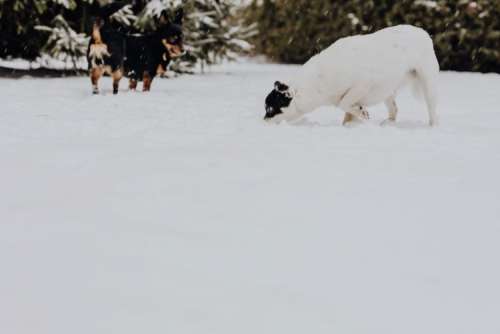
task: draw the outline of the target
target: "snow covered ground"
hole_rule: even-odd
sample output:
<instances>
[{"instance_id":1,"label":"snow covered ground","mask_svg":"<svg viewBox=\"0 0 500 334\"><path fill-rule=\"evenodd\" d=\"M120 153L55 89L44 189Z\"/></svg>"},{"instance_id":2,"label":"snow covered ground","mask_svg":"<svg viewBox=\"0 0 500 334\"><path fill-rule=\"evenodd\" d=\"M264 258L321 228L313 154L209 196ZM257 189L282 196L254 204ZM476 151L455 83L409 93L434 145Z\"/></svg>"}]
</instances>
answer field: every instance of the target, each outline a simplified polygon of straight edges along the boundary
<instances>
[{"instance_id":1,"label":"snow covered ground","mask_svg":"<svg viewBox=\"0 0 500 334\"><path fill-rule=\"evenodd\" d=\"M205 75L155 81L150 94L124 92L112 97L109 78L104 80L104 96L91 96L87 78L0 80L0 333L16 334L165 333L179 334L300 333L380 333L499 334L500 324L500 75L442 73L441 79L440 127L428 129L425 108L407 92L399 99L400 119L396 126L381 127L377 124L387 116L383 107L371 109L372 120L347 129L341 126L342 113L325 108L296 125L271 125L263 122L263 100L275 81L288 75L295 67L273 65L236 64L219 67Z\"/></svg>"}]
</instances>

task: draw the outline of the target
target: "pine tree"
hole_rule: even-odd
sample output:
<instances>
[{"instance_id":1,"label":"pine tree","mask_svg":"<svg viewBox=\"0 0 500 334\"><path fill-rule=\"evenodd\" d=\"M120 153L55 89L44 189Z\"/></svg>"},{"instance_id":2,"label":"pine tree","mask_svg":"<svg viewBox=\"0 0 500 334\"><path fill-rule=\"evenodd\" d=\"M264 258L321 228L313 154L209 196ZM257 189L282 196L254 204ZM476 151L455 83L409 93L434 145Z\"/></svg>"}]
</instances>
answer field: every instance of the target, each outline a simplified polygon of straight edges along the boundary
<instances>
[{"instance_id":1,"label":"pine tree","mask_svg":"<svg viewBox=\"0 0 500 334\"><path fill-rule=\"evenodd\" d=\"M245 27L241 23L235 19L235 8L233 2L226 0L191 0L186 5L186 10L189 11L186 30L189 32L186 37L186 41L190 48L190 52L202 66L209 65L219 62L225 59L230 59L234 58L235 54L248 51L252 48L246 40L251 37L255 30L253 26Z\"/></svg>"},{"instance_id":2,"label":"pine tree","mask_svg":"<svg viewBox=\"0 0 500 334\"><path fill-rule=\"evenodd\" d=\"M49 26L57 15L70 15L77 11L78 7L94 0L85 0L81 1L73 0L5 0L0 2L0 57L21 57L27 59L32 60L38 57L48 37L45 31L36 29L37 26Z\"/></svg>"},{"instance_id":3,"label":"pine tree","mask_svg":"<svg viewBox=\"0 0 500 334\"><path fill-rule=\"evenodd\" d=\"M34 27L40 31L44 31L50 34L48 39L41 52L44 52L56 59L65 61L66 62L71 61L75 70L77 69L77 62L86 55L89 38L85 34L76 32L71 28L62 15L58 15L54 19L51 27L47 26L40 26Z\"/></svg>"},{"instance_id":4,"label":"pine tree","mask_svg":"<svg viewBox=\"0 0 500 334\"><path fill-rule=\"evenodd\" d=\"M22 57L30 60L36 58L43 43L43 35L35 30L34 26L43 23L44 15L48 10L49 2L46 0L9 0L5 1L0 1L0 57Z\"/></svg>"},{"instance_id":5,"label":"pine tree","mask_svg":"<svg viewBox=\"0 0 500 334\"><path fill-rule=\"evenodd\" d=\"M228 0L152 0L146 4L143 10L139 13L136 25L142 32L156 29L163 15L168 20L172 20L177 10L183 8L185 15L183 27L185 32L184 41L187 54L173 64L173 68L179 72L187 71L198 63L202 66L213 64L233 57L236 53L250 50L250 44L245 41L255 30L253 26L245 27L235 19L235 7L232 1Z\"/></svg>"},{"instance_id":6,"label":"pine tree","mask_svg":"<svg viewBox=\"0 0 500 334\"><path fill-rule=\"evenodd\" d=\"M139 10L137 14L137 19L135 23L136 28L143 32L152 31L158 28L161 23L170 16L171 19L175 12L184 6L184 1L180 0L151 0L147 1L138 2L135 8L136 12Z\"/></svg>"},{"instance_id":7,"label":"pine tree","mask_svg":"<svg viewBox=\"0 0 500 334\"><path fill-rule=\"evenodd\" d=\"M500 72L500 1L496 0L378 0L314 0L255 0L248 10L247 22L258 22L259 34L253 41L259 51L278 61L292 63L302 63L340 38L351 35L373 32L382 28L399 24L412 24L426 29L433 37L441 68L446 70L489 71Z\"/></svg>"},{"instance_id":8,"label":"pine tree","mask_svg":"<svg viewBox=\"0 0 500 334\"><path fill-rule=\"evenodd\" d=\"M132 5L126 5L121 9L119 10L111 16L111 20L113 20L119 24L126 27L130 27L134 26L136 21L137 21L137 16L134 14Z\"/></svg>"}]
</instances>

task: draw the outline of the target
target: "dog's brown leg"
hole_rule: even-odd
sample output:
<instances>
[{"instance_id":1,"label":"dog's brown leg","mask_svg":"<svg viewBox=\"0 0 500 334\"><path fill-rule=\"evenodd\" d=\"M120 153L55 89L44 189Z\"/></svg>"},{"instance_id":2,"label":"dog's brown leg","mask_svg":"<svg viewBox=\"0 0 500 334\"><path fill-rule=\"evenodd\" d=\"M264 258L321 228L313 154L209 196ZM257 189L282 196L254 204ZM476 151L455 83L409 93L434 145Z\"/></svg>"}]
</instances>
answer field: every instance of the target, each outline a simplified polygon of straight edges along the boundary
<instances>
[{"instance_id":1,"label":"dog's brown leg","mask_svg":"<svg viewBox=\"0 0 500 334\"><path fill-rule=\"evenodd\" d=\"M119 83L123 75L121 69L118 69L112 73L113 85L113 94L117 94L118 93Z\"/></svg>"},{"instance_id":2,"label":"dog's brown leg","mask_svg":"<svg viewBox=\"0 0 500 334\"><path fill-rule=\"evenodd\" d=\"M92 85L92 90L93 94L97 94L99 93L98 82L103 73L103 70L99 67L95 67L91 69L90 74L91 81Z\"/></svg>"},{"instance_id":3,"label":"dog's brown leg","mask_svg":"<svg viewBox=\"0 0 500 334\"><path fill-rule=\"evenodd\" d=\"M137 86L137 80L133 79L130 79L129 82L129 89L135 91Z\"/></svg>"},{"instance_id":4,"label":"dog's brown leg","mask_svg":"<svg viewBox=\"0 0 500 334\"><path fill-rule=\"evenodd\" d=\"M162 76L166 73L166 69L161 65L163 64L159 64L157 68L157 75Z\"/></svg>"},{"instance_id":5,"label":"dog's brown leg","mask_svg":"<svg viewBox=\"0 0 500 334\"><path fill-rule=\"evenodd\" d=\"M149 72L144 72L143 79L143 92L149 92L151 88L152 78Z\"/></svg>"},{"instance_id":6,"label":"dog's brown leg","mask_svg":"<svg viewBox=\"0 0 500 334\"><path fill-rule=\"evenodd\" d=\"M354 116L350 113L345 113L345 116L342 124L344 125L342 126L346 126L346 125L354 120Z\"/></svg>"}]
</instances>

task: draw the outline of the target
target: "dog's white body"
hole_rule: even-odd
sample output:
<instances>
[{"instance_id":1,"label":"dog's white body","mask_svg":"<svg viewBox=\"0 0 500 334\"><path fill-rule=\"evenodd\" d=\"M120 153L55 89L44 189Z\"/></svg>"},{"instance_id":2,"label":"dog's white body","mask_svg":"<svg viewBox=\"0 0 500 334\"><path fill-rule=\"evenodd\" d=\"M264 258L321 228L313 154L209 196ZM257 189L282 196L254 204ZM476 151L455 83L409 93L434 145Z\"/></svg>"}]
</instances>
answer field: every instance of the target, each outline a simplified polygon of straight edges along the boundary
<instances>
[{"instance_id":1,"label":"dog's white body","mask_svg":"<svg viewBox=\"0 0 500 334\"><path fill-rule=\"evenodd\" d=\"M288 82L293 99L289 107L283 109L283 114L277 116L274 120L293 120L322 106L333 105L343 110L348 115L363 118L368 117L365 107L385 102L390 111L389 120L395 120L397 109L394 99L399 89L412 81L420 87L426 99L431 125L437 124L436 116L437 82L439 67L431 39L427 32L417 27L403 25L384 29L372 34L349 37L341 39L319 54L310 59L299 71L292 81Z\"/></svg>"}]
</instances>

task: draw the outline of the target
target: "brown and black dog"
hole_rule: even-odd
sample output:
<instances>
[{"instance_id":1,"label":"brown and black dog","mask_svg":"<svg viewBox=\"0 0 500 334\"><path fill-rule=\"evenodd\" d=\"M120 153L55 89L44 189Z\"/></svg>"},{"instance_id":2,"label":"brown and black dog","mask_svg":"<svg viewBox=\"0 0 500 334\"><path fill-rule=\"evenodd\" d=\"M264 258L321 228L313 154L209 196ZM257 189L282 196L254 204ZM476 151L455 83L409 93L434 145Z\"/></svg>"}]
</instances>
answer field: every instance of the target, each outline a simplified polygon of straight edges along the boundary
<instances>
[{"instance_id":1,"label":"brown and black dog","mask_svg":"<svg viewBox=\"0 0 500 334\"><path fill-rule=\"evenodd\" d=\"M143 81L143 91L149 91L153 80L157 73L166 71L167 67L171 60L183 54L183 37L182 28L183 10L177 10L174 20L170 21L165 11L161 16L158 29L152 33L144 34L133 34L109 18L125 5L118 3L114 3L100 8L98 18L94 24L87 54L93 94L99 94L98 82L104 73L111 75L113 82L113 95L118 93L119 83L124 74L130 78L129 88L135 91L138 81Z\"/></svg>"}]
</instances>

